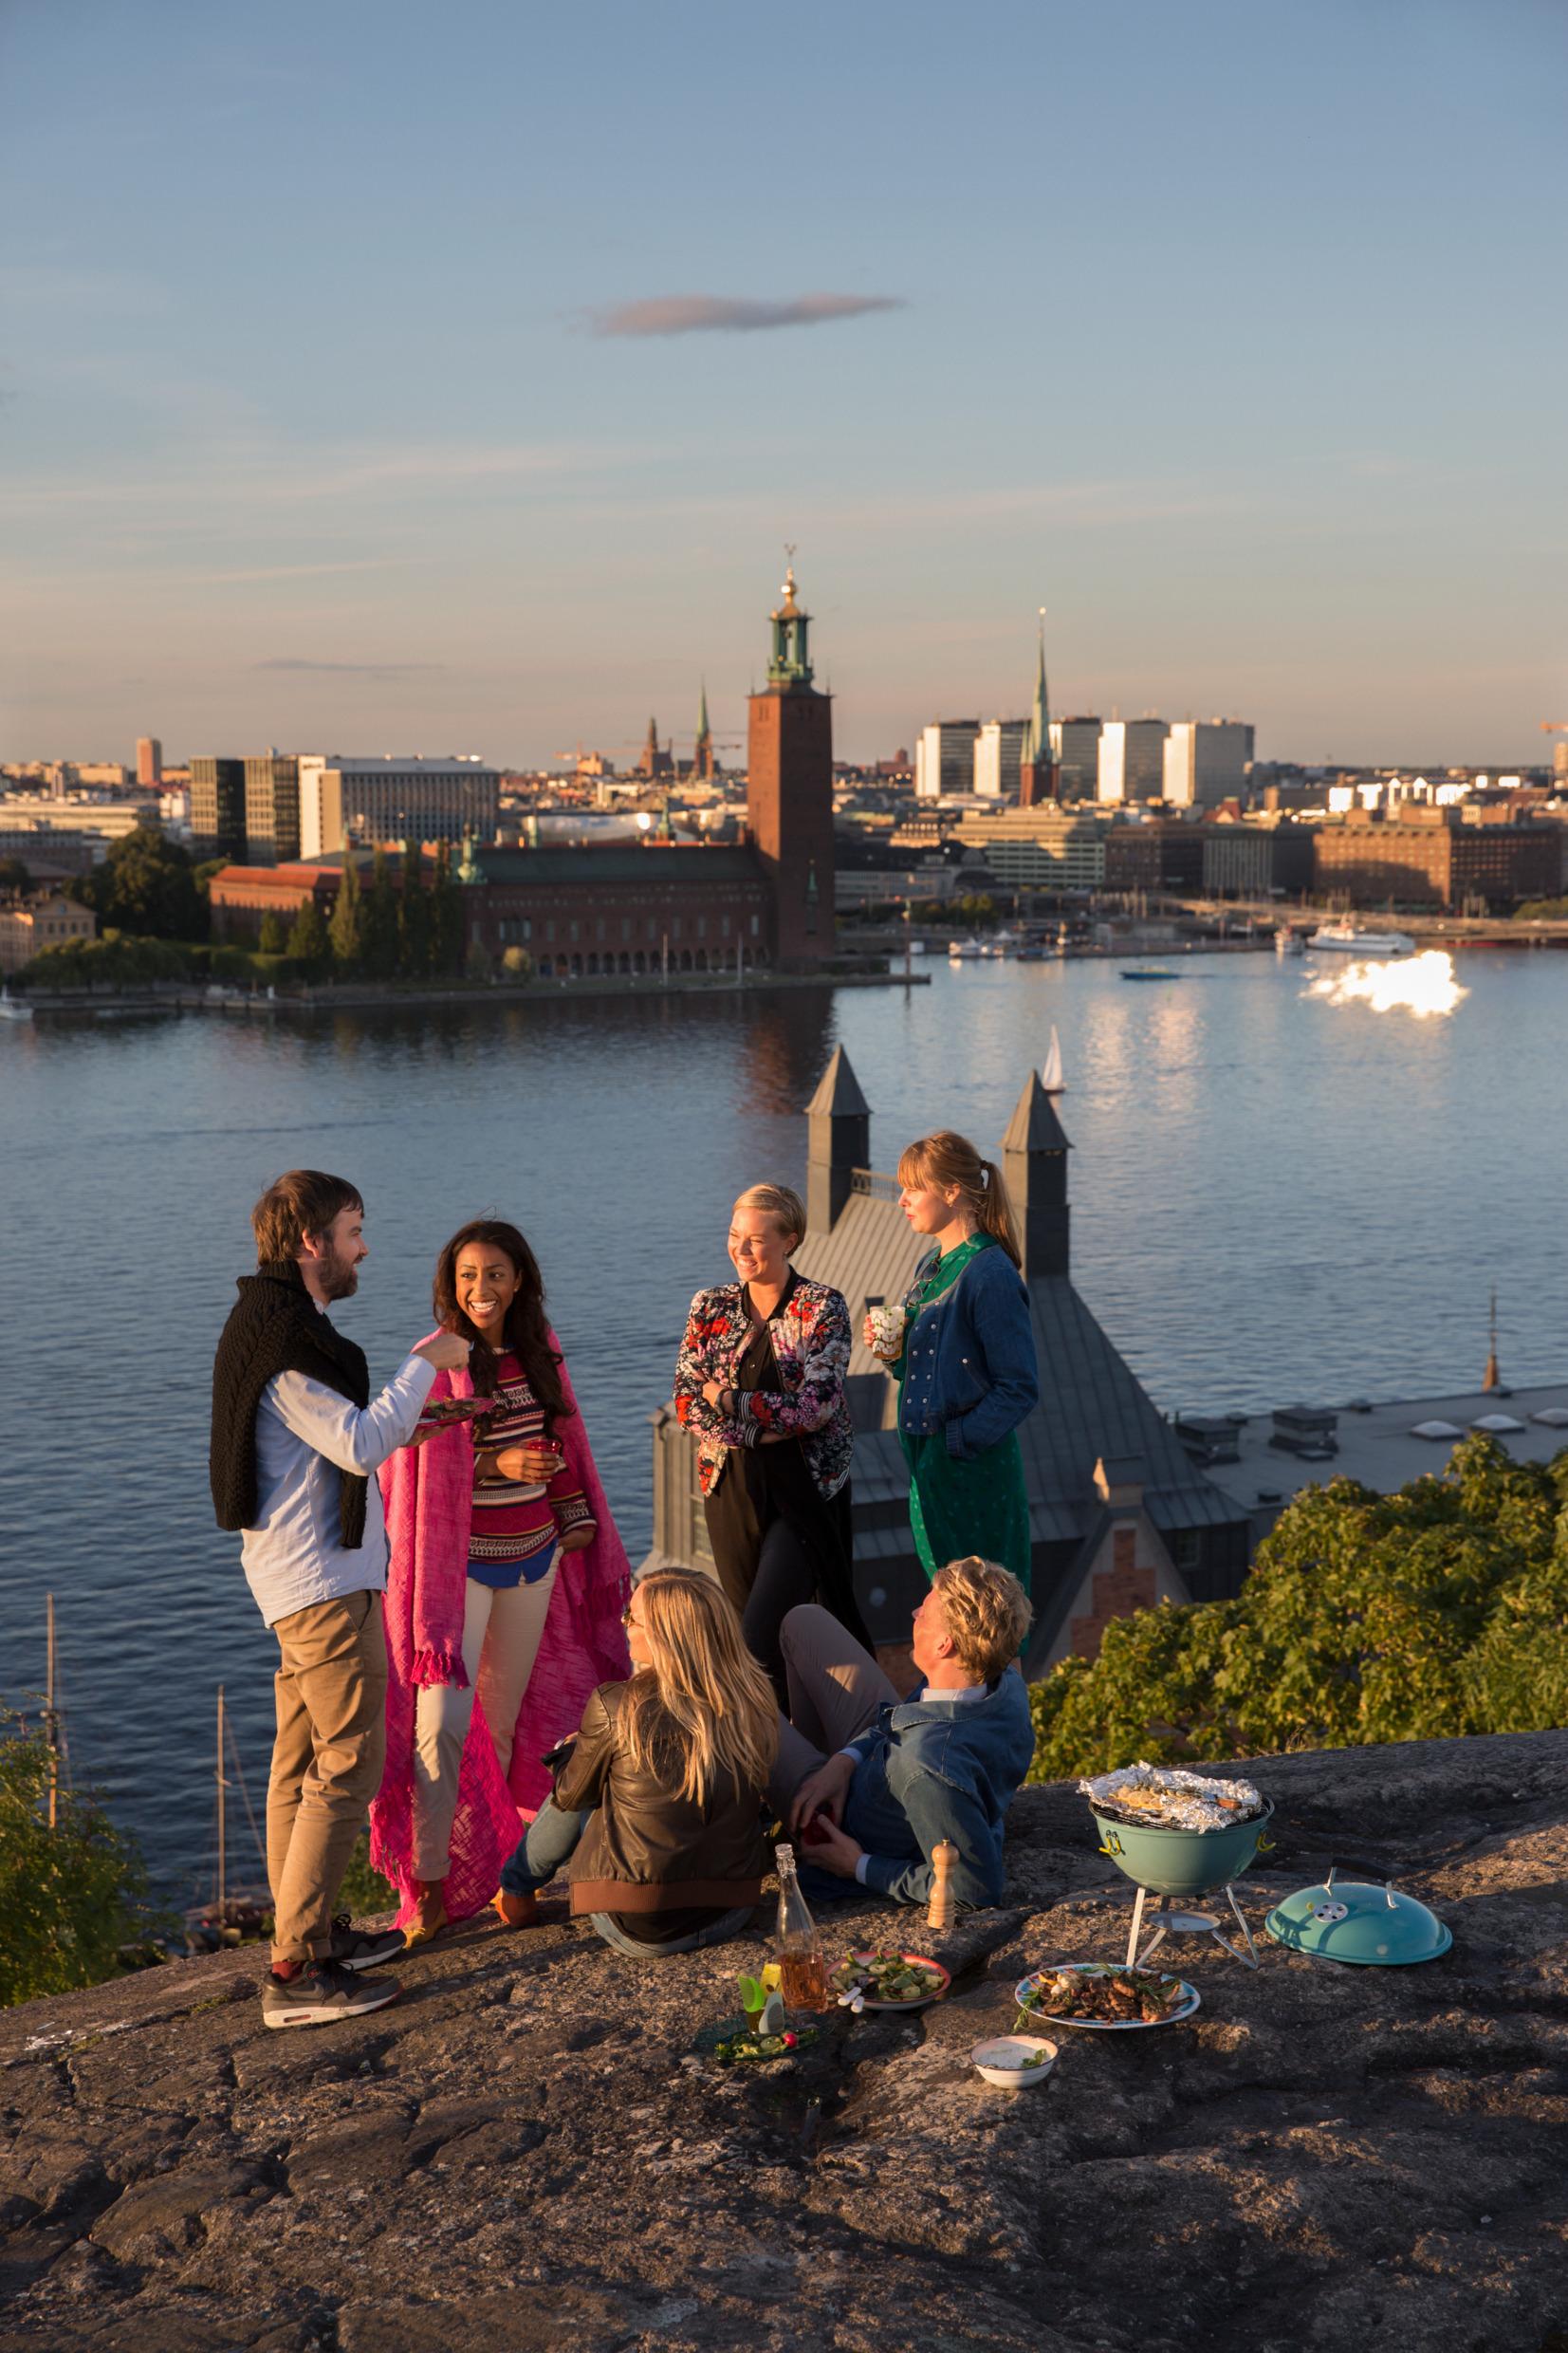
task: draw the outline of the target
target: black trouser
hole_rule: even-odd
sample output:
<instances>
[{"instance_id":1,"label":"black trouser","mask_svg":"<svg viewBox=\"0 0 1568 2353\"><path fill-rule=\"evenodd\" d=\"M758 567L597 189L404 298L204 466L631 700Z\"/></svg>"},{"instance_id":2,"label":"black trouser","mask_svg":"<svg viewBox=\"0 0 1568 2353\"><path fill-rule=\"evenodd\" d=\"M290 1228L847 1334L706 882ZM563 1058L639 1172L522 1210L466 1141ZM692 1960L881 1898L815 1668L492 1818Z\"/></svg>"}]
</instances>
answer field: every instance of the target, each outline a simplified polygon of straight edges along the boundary
<instances>
[{"instance_id":1,"label":"black trouser","mask_svg":"<svg viewBox=\"0 0 1568 2353\"><path fill-rule=\"evenodd\" d=\"M749 1650L770 1675L782 1708L787 1711L787 1683L780 1639L784 1619L792 1608L816 1599L817 1567L798 1534L784 1519L776 1519L765 1532L750 1590L735 1586L720 1566L720 1578L741 1616L743 1636Z\"/></svg>"}]
</instances>

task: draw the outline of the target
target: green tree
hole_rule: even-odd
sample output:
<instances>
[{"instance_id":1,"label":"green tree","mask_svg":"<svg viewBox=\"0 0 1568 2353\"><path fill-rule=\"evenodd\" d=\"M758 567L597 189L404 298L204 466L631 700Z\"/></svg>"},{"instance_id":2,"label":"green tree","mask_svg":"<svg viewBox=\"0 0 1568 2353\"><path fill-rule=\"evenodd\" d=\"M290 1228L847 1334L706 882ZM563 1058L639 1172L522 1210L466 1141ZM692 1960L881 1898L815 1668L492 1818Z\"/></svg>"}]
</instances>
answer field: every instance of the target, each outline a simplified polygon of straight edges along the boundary
<instances>
[{"instance_id":1,"label":"green tree","mask_svg":"<svg viewBox=\"0 0 1568 2353\"><path fill-rule=\"evenodd\" d=\"M327 929L334 964L340 973L355 976L362 967L365 944L364 902L353 852L345 850L341 879Z\"/></svg>"},{"instance_id":2,"label":"green tree","mask_svg":"<svg viewBox=\"0 0 1568 2353\"><path fill-rule=\"evenodd\" d=\"M392 979L397 972L399 959L399 908L384 850L378 846L374 855L370 891L364 897L361 928L363 970L368 977L383 981Z\"/></svg>"},{"instance_id":3,"label":"green tree","mask_svg":"<svg viewBox=\"0 0 1568 2353\"><path fill-rule=\"evenodd\" d=\"M501 959L502 971L507 978L514 981L526 981L531 979L534 970L533 958L527 950L519 945L510 945L504 950Z\"/></svg>"},{"instance_id":4,"label":"green tree","mask_svg":"<svg viewBox=\"0 0 1568 2353\"><path fill-rule=\"evenodd\" d=\"M431 962L430 897L423 884L421 854L417 845L410 843L404 851L398 906L399 970L405 978L420 979L429 973Z\"/></svg>"},{"instance_id":5,"label":"green tree","mask_svg":"<svg viewBox=\"0 0 1568 2353\"><path fill-rule=\"evenodd\" d=\"M1225 1603L1158 1608L1112 1621L1096 1660L1068 1658L1033 1689L1039 1780L1109 1769L1141 1756L1159 1761L1547 1728L1568 1720L1568 1452L1549 1467L1514 1463L1493 1438L1476 1436L1456 1448L1448 1471L1385 1497L1345 1479L1301 1491L1264 1544L1242 1595Z\"/></svg>"},{"instance_id":6,"label":"green tree","mask_svg":"<svg viewBox=\"0 0 1568 2353\"><path fill-rule=\"evenodd\" d=\"M268 955L284 955L287 950L287 932L280 910L274 907L266 910L261 922L258 940L258 953Z\"/></svg>"},{"instance_id":7,"label":"green tree","mask_svg":"<svg viewBox=\"0 0 1568 2353\"><path fill-rule=\"evenodd\" d=\"M0 859L0 892L28 893L32 887L31 874L25 862L18 857L9 856Z\"/></svg>"},{"instance_id":8,"label":"green tree","mask_svg":"<svg viewBox=\"0 0 1568 2353\"><path fill-rule=\"evenodd\" d=\"M468 947L464 967L465 976L475 981L487 982L493 977L494 962L489 951L482 940L475 938Z\"/></svg>"},{"instance_id":9,"label":"green tree","mask_svg":"<svg viewBox=\"0 0 1568 2353\"><path fill-rule=\"evenodd\" d=\"M437 844L434 878L430 895L431 971L437 977L456 977L464 969L466 941L461 892L453 871L450 843L444 841Z\"/></svg>"},{"instance_id":10,"label":"green tree","mask_svg":"<svg viewBox=\"0 0 1568 2353\"><path fill-rule=\"evenodd\" d=\"M330 943L326 926L313 894L302 902L287 936L286 954L308 978L320 977L326 966L330 955Z\"/></svg>"},{"instance_id":11,"label":"green tree","mask_svg":"<svg viewBox=\"0 0 1568 2353\"><path fill-rule=\"evenodd\" d=\"M139 825L111 844L103 862L87 876L73 879L69 894L96 910L102 923L138 936L192 941L207 938L208 910L190 854L156 828Z\"/></svg>"},{"instance_id":12,"label":"green tree","mask_svg":"<svg viewBox=\"0 0 1568 2353\"><path fill-rule=\"evenodd\" d=\"M119 1951L144 1933L145 1877L135 1844L115 1828L92 1794L61 1789L54 1829L46 1822L51 1753L46 1740L14 1713L0 1714L0 2007L100 1982L120 1973Z\"/></svg>"}]
</instances>

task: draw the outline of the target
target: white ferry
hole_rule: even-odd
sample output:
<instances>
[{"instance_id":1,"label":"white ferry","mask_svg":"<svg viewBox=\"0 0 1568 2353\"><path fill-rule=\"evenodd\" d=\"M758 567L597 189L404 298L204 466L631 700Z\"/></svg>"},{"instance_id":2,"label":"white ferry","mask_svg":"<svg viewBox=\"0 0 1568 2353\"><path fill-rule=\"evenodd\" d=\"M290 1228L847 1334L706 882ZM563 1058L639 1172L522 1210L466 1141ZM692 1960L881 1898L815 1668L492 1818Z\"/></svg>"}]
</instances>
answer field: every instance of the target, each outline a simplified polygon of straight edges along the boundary
<instances>
[{"instance_id":1,"label":"white ferry","mask_svg":"<svg viewBox=\"0 0 1568 2353\"><path fill-rule=\"evenodd\" d=\"M983 951L979 941L972 937L950 941L947 954L950 961L978 960L982 955Z\"/></svg>"},{"instance_id":2,"label":"white ferry","mask_svg":"<svg viewBox=\"0 0 1568 2353\"><path fill-rule=\"evenodd\" d=\"M1403 956L1415 954L1415 944L1411 936L1396 932L1381 932L1359 929L1347 921L1321 925L1309 938L1307 947L1316 952L1337 952L1365 956Z\"/></svg>"}]
</instances>

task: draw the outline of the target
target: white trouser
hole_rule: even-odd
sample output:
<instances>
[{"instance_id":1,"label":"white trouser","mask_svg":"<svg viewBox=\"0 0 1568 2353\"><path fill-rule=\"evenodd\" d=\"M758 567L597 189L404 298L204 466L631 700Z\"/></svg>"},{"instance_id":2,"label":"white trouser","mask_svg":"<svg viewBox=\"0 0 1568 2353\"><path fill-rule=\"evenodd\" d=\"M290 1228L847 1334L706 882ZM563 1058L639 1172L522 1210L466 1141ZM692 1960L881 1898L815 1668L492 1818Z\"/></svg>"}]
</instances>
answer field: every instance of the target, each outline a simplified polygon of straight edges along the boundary
<instances>
[{"instance_id":1,"label":"white trouser","mask_svg":"<svg viewBox=\"0 0 1568 2353\"><path fill-rule=\"evenodd\" d=\"M497 1589L467 1579L462 1653L468 1687L423 1686L417 1691L415 1731L413 1821L413 1875L423 1881L443 1881L448 1872L450 1840L457 1802L460 1764L477 1695L503 1777L507 1776L518 1714L538 1653L557 1571L559 1552L544 1576L533 1583Z\"/></svg>"}]
</instances>

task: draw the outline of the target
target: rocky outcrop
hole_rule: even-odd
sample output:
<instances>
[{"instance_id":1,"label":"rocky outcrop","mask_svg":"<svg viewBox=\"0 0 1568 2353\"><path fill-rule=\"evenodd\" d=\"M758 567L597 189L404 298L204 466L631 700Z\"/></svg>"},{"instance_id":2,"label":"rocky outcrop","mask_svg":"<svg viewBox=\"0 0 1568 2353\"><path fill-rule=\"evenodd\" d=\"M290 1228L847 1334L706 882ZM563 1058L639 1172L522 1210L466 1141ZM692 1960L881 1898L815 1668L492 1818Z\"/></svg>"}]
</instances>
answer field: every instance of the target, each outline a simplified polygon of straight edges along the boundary
<instances>
[{"instance_id":1,"label":"rocky outcrop","mask_svg":"<svg viewBox=\"0 0 1568 2353\"><path fill-rule=\"evenodd\" d=\"M0 2016L0 2344L68 2353L535 2353L536 2348L961 2353L1005 2346L1039 2353L1279 2353L1368 2345L1382 2353L1568 2353L1563 2125L1568 2124L1568 1733L1264 1759L1251 1769L1277 1805L1278 1847L1242 1886L1257 1929L1264 1900L1327 1870L1396 1878L1450 1923L1452 1953L1421 1968L1338 1970L1264 1945L1255 1975L1208 1946L1183 1949L1204 2005L1190 2025L1128 2036L1063 2032L1049 2084L1022 2094L986 2089L967 2066L971 2043L1012 2023L1011 1984L1048 1956L1119 1957L1131 1893L1098 1854L1081 1800L1061 1787L1024 1792L1011 1843L1012 1909L971 1918L942 1948L956 1974L950 1997L917 2019L831 2014L816 2042L775 2067L725 2069L692 2048L760 1942L648 1967L620 1962L563 1912L522 1936L480 1926L404 1963L405 2000L360 2025L280 2035L262 2029L254 1951L189 1963ZM835 1940L887 1934L889 1914L859 1902L835 1919Z\"/></svg>"}]
</instances>

